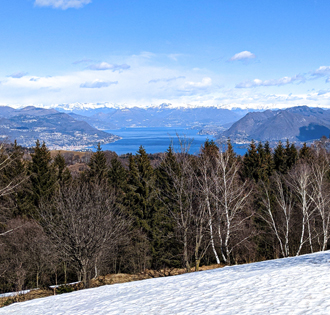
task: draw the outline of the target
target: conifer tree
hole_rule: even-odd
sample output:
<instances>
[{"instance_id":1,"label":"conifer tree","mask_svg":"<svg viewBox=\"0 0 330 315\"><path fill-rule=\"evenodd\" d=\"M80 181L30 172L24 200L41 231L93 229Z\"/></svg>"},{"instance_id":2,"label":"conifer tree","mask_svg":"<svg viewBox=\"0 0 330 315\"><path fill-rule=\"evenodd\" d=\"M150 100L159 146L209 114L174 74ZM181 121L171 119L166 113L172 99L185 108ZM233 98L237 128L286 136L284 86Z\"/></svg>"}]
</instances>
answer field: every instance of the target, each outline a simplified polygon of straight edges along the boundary
<instances>
[{"instance_id":1,"label":"conifer tree","mask_svg":"<svg viewBox=\"0 0 330 315\"><path fill-rule=\"evenodd\" d=\"M298 159L298 152L294 144L295 143L290 144L289 140L287 140L286 145L285 151L287 168L289 170L295 165Z\"/></svg>"},{"instance_id":2,"label":"conifer tree","mask_svg":"<svg viewBox=\"0 0 330 315\"><path fill-rule=\"evenodd\" d=\"M306 160L304 161L309 162L312 158L312 152L310 148L310 147L307 146L306 142L305 142L299 151L299 159Z\"/></svg>"},{"instance_id":3,"label":"conifer tree","mask_svg":"<svg viewBox=\"0 0 330 315\"><path fill-rule=\"evenodd\" d=\"M97 183L99 183L106 178L107 178L108 172L108 168L105 155L101 148L100 143L98 143L96 152L92 154L90 161L88 165L90 168L88 172L88 177L93 181Z\"/></svg>"},{"instance_id":4,"label":"conifer tree","mask_svg":"<svg viewBox=\"0 0 330 315\"><path fill-rule=\"evenodd\" d=\"M250 178L255 180L258 181L259 175L258 176L259 157L255 142L256 141L252 140L249 147L247 152L244 157L243 162L243 177L246 178Z\"/></svg>"},{"instance_id":5,"label":"conifer tree","mask_svg":"<svg viewBox=\"0 0 330 315\"><path fill-rule=\"evenodd\" d=\"M201 148L201 155L206 155L210 157L216 157L219 152L219 147L215 144L214 140L211 140L211 141L207 139L204 144ZM170 148L171 150L171 147Z\"/></svg>"},{"instance_id":6,"label":"conifer tree","mask_svg":"<svg viewBox=\"0 0 330 315\"><path fill-rule=\"evenodd\" d=\"M32 163L30 163L29 171L32 191L32 195L33 205L31 211L32 216L36 208L38 208L42 199L49 200L52 196L55 190L56 186L56 175L54 167L51 164L51 156L50 152L44 142L41 146L39 140L37 140L36 145L33 149L35 153L31 154L32 159Z\"/></svg>"},{"instance_id":7,"label":"conifer tree","mask_svg":"<svg viewBox=\"0 0 330 315\"><path fill-rule=\"evenodd\" d=\"M237 158L237 154L235 152L230 139L228 137L227 142L226 155L229 156L229 166L232 166L234 162L235 162Z\"/></svg>"},{"instance_id":8,"label":"conifer tree","mask_svg":"<svg viewBox=\"0 0 330 315\"><path fill-rule=\"evenodd\" d=\"M150 220L152 216L153 206L153 198L156 196L153 194L154 182L154 172L152 167L148 156L144 148L141 145L135 157L130 156L129 163L129 180L128 182L130 191L128 195L131 211L134 217L136 225L143 228L146 231L150 231Z\"/></svg>"},{"instance_id":9,"label":"conifer tree","mask_svg":"<svg viewBox=\"0 0 330 315\"><path fill-rule=\"evenodd\" d=\"M175 236L176 223L172 215L168 212L168 208L173 208L171 205L171 200L167 197L174 194L173 182L167 171L167 167L178 173L181 171L175 157L172 146L169 147L165 154L165 158L156 170L156 188L161 196L162 203L158 205L158 210L155 216L155 222L158 222L155 226L156 234L154 231L154 244L155 250L154 259L159 267L177 267L181 266L180 254L182 251L181 244ZM166 202L167 207L164 206Z\"/></svg>"},{"instance_id":10,"label":"conifer tree","mask_svg":"<svg viewBox=\"0 0 330 315\"><path fill-rule=\"evenodd\" d=\"M110 161L110 166L108 172L108 180L109 186L113 188L115 192L116 196L116 203L118 208L124 208L125 198L125 196L128 191L128 173L116 156Z\"/></svg>"},{"instance_id":11,"label":"conifer tree","mask_svg":"<svg viewBox=\"0 0 330 315\"><path fill-rule=\"evenodd\" d=\"M265 162L267 170L267 174L268 178L272 175L274 168L274 162L271 149L268 141L267 140L264 146L265 156Z\"/></svg>"},{"instance_id":12,"label":"conifer tree","mask_svg":"<svg viewBox=\"0 0 330 315\"><path fill-rule=\"evenodd\" d=\"M281 141L280 140L277 146L274 151L274 166L277 171L283 174L286 173L287 169L286 158L286 153Z\"/></svg>"},{"instance_id":13,"label":"conifer tree","mask_svg":"<svg viewBox=\"0 0 330 315\"><path fill-rule=\"evenodd\" d=\"M12 161L5 171L9 175L7 177L16 178L16 182L20 182L17 188L11 197L14 201L14 215L17 216L17 215L26 216L28 212L28 210L31 206L31 198L30 194L31 188L31 183L28 177L27 172L27 164L23 161L23 157L24 153L22 150L21 146L18 145L15 139L12 154L11 152L11 157Z\"/></svg>"},{"instance_id":14,"label":"conifer tree","mask_svg":"<svg viewBox=\"0 0 330 315\"><path fill-rule=\"evenodd\" d=\"M118 158L115 157L111 159L110 163L110 167L108 171L108 174L109 184L117 190L122 192L122 193L127 190L127 172L120 161L119 162Z\"/></svg>"},{"instance_id":15,"label":"conifer tree","mask_svg":"<svg viewBox=\"0 0 330 315\"><path fill-rule=\"evenodd\" d=\"M60 185L62 185L68 183L72 178L71 174L69 170L66 166L65 160L63 156L59 153L55 156L54 160L53 165L56 169L57 173L57 180Z\"/></svg>"}]
</instances>

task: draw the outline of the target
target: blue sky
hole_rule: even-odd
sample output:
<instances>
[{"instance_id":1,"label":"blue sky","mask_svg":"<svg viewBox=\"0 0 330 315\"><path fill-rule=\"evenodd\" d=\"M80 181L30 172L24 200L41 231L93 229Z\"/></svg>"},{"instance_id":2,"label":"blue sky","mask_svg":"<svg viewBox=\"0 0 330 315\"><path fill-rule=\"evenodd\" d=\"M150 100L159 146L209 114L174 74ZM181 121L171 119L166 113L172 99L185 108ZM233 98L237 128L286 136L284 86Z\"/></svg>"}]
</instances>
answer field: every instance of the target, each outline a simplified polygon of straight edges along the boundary
<instances>
[{"instance_id":1,"label":"blue sky","mask_svg":"<svg viewBox=\"0 0 330 315\"><path fill-rule=\"evenodd\" d=\"M132 106L146 106L170 103L176 105L242 107L285 107L299 105L330 107L330 21L328 17L330 10L330 2L326 0L255 1L237 0L172 1L128 0L17 0L0 2L0 40L0 104L19 106L32 104L48 106L61 103L108 103Z\"/></svg>"}]
</instances>

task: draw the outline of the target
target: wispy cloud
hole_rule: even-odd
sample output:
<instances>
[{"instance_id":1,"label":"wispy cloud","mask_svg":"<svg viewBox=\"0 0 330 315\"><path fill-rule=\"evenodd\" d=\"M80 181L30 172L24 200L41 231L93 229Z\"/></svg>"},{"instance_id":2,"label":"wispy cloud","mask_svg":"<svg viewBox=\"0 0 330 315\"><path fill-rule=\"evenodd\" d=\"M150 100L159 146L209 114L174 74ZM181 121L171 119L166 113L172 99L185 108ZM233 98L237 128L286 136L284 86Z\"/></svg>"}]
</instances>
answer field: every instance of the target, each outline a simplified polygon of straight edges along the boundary
<instances>
[{"instance_id":1,"label":"wispy cloud","mask_svg":"<svg viewBox=\"0 0 330 315\"><path fill-rule=\"evenodd\" d=\"M319 68L314 71L312 71L312 75L314 76L321 77L330 75L330 66L320 66Z\"/></svg>"},{"instance_id":2,"label":"wispy cloud","mask_svg":"<svg viewBox=\"0 0 330 315\"><path fill-rule=\"evenodd\" d=\"M328 93L330 92L326 90L319 90L317 94L318 96L327 94Z\"/></svg>"},{"instance_id":3,"label":"wispy cloud","mask_svg":"<svg viewBox=\"0 0 330 315\"><path fill-rule=\"evenodd\" d=\"M44 7L52 7L52 8L65 10L70 8L74 8L76 9L81 8L86 5L92 2L92 0L35 0L34 4L35 6Z\"/></svg>"},{"instance_id":4,"label":"wispy cloud","mask_svg":"<svg viewBox=\"0 0 330 315\"><path fill-rule=\"evenodd\" d=\"M178 57L179 57L183 54L170 54L169 53L168 58L175 61L178 61Z\"/></svg>"},{"instance_id":5,"label":"wispy cloud","mask_svg":"<svg viewBox=\"0 0 330 315\"><path fill-rule=\"evenodd\" d=\"M144 53L140 55L125 56L111 56L104 60L113 61L106 64L94 61L84 65L83 61L88 59L76 60L82 61L83 69L79 66L77 70L52 76L46 76L27 75L19 79L0 77L0 104L44 104L73 103L78 102L85 103L99 103L108 102L128 106L147 106L165 103L181 106L212 106L258 108L279 107L303 105L330 107L330 85L323 82L330 76L324 67L295 76L280 77L268 80L258 76L251 77L251 81L240 83L241 88L235 88L235 84L241 82L235 75L231 76L209 70L202 67L198 69L183 66L175 62L170 62L167 54L154 54ZM103 69L107 71L94 71L87 67L93 65L98 69ZM307 85L297 85L306 79ZM283 88L272 88L273 85L283 86ZM322 85L317 81L321 74ZM129 70L119 70L127 67L130 65ZM318 90L310 91L316 85ZM319 76L312 75L315 71ZM255 85L259 88L251 88Z\"/></svg>"},{"instance_id":6,"label":"wispy cloud","mask_svg":"<svg viewBox=\"0 0 330 315\"><path fill-rule=\"evenodd\" d=\"M209 91L212 86L212 79L209 77L205 77L201 80L203 81L196 81L198 82L193 81L189 81L184 83L184 85L179 88L178 91L180 93L183 95L191 95L204 94L208 94Z\"/></svg>"},{"instance_id":7,"label":"wispy cloud","mask_svg":"<svg viewBox=\"0 0 330 315\"><path fill-rule=\"evenodd\" d=\"M131 67L129 65L125 64L120 64L122 65L116 64L110 64L106 62L100 62L102 63L91 65L88 68L88 69L93 70L102 71L106 70L119 71L127 70Z\"/></svg>"},{"instance_id":8,"label":"wispy cloud","mask_svg":"<svg viewBox=\"0 0 330 315\"><path fill-rule=\"evenodd\" d=\"M204 77L206 78L203 78L201 82L186 82L186 88L192 87L193 88L204 88L208 87L212 85L212 79L208 77Z\"/></svg>"},{"instance_id":9,"label":"wispy cloud","mask_svg":"<svg viewBox=\"0 0 330 315\"><path fill-rule=\"evenodd\" d=\"M81 88L100 88L109 87L111 85L118 84L118 81L109 82L100 80L95 80L91 82L86 82L81 84L80 87Z\"/></svg>"},{"instance_id":10,"label":"wispy cloud","mask_svg":"<svg viewBox=\"0 0 330 315\"><path fill-rule=\"evenodd\" d=\"M187 77L183 76L179 76L177 77L168 78L156 79L151 80L147 83L152 83L165 82L169 82L174 81L180 79L184 79Z\"/></svg>"},{"instance_id":11,"label":"wispy cloud","mask_svg":"<svg viewBox=\"0 0 330 315\"><path fill-rule=\"evenodd\" d=\"M312 77L315 78L327 77L326 81L324 82L329 83L330 83L330 66L320 66L319 68L311 72Z\"/></svg>"},{"instance_id":12,"label":"wispy cloud","mask_svg":"<svg viewBox=\"0 0 330 315\"><path fill-rule=\"evenodd\" d=\"M15 78L21 78L25 76L26 75L28 74L25 72L17 72L15 73L14 73L10 75L6 76L8 77Z\"/></svg>"},{"instance_id":13,"label":"wispy cloud","mask_svg":"<svg viewBox=\"0 0 330 315\"><path fill-rule=\"evenodd\" d=\"M94 61L90 59L82 59L80 60L75 61L71 64L75 64L88 63Z\"/></svg>"},{"instance_id":14,"label":"wispy cloud","mask_svg":"<svg viewBox=\"0 0 330 315\"><path fill-rule=\"evenodd\" d=\"M292 77L285 77L278 79L263 80L257 79L245 81L240 83L235 86L237 88L251 88L261 86L280 86L290 84L294 82L303 82L306 80L304 76L300 75L296 75Z\"/></svg>"},{"instance_id":15,"label":"wispy cloud","mask_svg":"<svg viewBox=\"0 0 330 315\"><path fill-rule=\"evenodd\" d=\"M239 53L237 53L228 60L231 61L239 61L252 59L256 58L256 55L252 53L249 51L243 51Z\"/></svg>"}]
</instances>

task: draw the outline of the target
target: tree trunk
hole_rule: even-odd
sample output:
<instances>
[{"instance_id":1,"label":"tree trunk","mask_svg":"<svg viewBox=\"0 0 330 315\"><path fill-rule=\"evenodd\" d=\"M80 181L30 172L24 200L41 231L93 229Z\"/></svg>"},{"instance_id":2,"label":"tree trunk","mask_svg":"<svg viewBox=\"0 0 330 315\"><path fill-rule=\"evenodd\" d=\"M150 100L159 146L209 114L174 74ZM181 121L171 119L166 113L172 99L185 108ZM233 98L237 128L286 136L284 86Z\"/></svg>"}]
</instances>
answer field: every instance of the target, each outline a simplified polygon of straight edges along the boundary
<instances>
[{"instance_id":1,"label":"tree trunk","mask_svg":"<svg viewBox=\"0 0 330 315\"><path fill-rule=\"evenodd\" d=\"M188 252L188 245L187 234L187 230L185 230L184 233L184 259L187 272L190 272L191 270L190 263L189 265Z\"/></svg>"},{"instance_id":2,"label":"tree trunk","mask_svg":"<svg viewBox=\"0 0 330 315\"><path fill-rule=\"evenodd\" d=\"M63 264L64 278L64 283L67 284L67 265L65 261Z\"/></svg>"},{"instance_id":3,"label":"tree trunk","mask_svg":"<svg viewBox=\"0 0 330 315\"><path fill-rule=\"evenodd\" d=\"M200 263L200 259L196 259L195 262L195 271L199 271Z\"/></svg>"}]
</instances>

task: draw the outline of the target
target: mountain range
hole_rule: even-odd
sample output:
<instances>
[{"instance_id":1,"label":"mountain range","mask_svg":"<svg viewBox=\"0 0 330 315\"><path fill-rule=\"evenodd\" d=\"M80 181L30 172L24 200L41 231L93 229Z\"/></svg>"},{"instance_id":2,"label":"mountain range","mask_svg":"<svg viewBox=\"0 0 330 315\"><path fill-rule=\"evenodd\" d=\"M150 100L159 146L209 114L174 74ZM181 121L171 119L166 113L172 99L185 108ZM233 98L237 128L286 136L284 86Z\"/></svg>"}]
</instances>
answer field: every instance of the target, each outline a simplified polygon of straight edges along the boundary
<instances>
[{"instance_id":1,"label":"mountain range","mask_svg":"<svg viewBox=\"0 0 330 315\"><path fill-rule=\"evenodd\" d=\"M91 126L87 122L77 120L65 113L61 113L54 109L46 109L29 106L22 109L16 109L6 106L0 106L0 136L3 140L7 139L12 142L16 139L19 144L28 147L34 146L37 139L44 141L51 148L84 148L95 145L99 142L102 143L109 143L120 139L119 137L99 130Z\"/></svg>"},{"instance_id":2,"label":"mountain range","mask_svg":"<svg viewBox=\"0 0 330 315\"><path fill-rule=\"evenodd\" d=\"M305 106L299 106L276 111L267 110L263 112L251 112L247 114L242 118L236 122L227 130L219 134L218 137L223 138L229 138L234 142L238 143L239 142L249 141L253 139L260 141L275 141L288 139L291 141L306 142L318 139L324 136L329 136L330 132L330 110L326 110L319 108L312 108Z\"/></svg>"},{"instance_id":3,"label":"mountain range","mask_svg":"<svg viewBox=\"0 0 330 315\"><path fill-rule=\"evenodd\" d=\"M198 128L201 133L215 135L219 139L229 138L235 143L246 143L253 139L259 141L269 141L288 140L298 142L311 141L330 134L330 111L319 108L312 108L305 106L294 107L281 110L268 110L261 112L248 112L244 110L231 110L214 107L180 108L173 108L165 104L158 107L140 108L136 107L126 108L88 108L85 113L82 108L76 110L61 112L53 108L49 109L30 106L20 109L15 109L8 106L0 106L0 138L12 141L16 139L20 145L32 147L37 139L45 141L50 148L62 148L79 149L89 147L99 143L109 143L121 139L118 136L102 131L136 127L147 128L151 127Z\"/></svg>"},{"instance_id":4,"label":"mountain range","mask_svg":"<svg viewBox=\"0 0 330 315\"><path fill-rule=\"evenodd\" d=\"M85 121L96 128L109 130L122 128L151 127L169 127L196 128L215 127L233 123L242 117L247 112L243 110L231 110L212 107L184 108L173 108L166 105L157 107L141 108L137 107L116 109L114 108L106 108L102 111L99 109L86 109L87 116L82 110L65 111L75 119Z\"/></svg>"}]
</instances>

